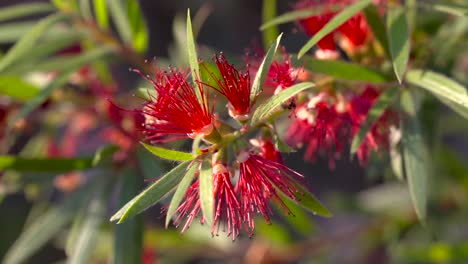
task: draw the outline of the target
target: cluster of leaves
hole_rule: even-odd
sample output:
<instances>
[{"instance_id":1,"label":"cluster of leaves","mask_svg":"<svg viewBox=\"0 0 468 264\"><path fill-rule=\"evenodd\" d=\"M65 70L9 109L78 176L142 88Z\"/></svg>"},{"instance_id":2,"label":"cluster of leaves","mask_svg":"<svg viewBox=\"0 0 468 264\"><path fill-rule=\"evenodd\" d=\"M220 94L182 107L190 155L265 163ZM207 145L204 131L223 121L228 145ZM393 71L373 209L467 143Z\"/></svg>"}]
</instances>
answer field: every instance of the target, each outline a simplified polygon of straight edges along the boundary
<instances>
[{"instance_id":1,"label":"cluster of leaves","mask_svg":"<svg viewBox=\"0 0 468 264\"><path fill-rule=\"evenodd\" d=\"M137 0L102 1L85 1L53 0L51 5L43 3L11 6L0 10L0 43L15 43L6 53L0 55L0 92L13 107L6 123L0 159L1 183L0 196L32 189L30 196L42 201L49 201L54 189L53 179L58 173L77 171L87 173L87 182L72 193L66 193L61 201L47 209L46 213L32 214L33 220L28 220L25 228L3 260L6 263L23 263L69 224L73 223L64 247L71 263L87 263L92 256L102 226L106 223L109 203L112 211L121 206L111 219L123 224L113 225L113 261L119 263L139 263L142 257L143 218L140 213L165 198L168 193L175 191L166 220L167 225L194 175L194 170L184 170L197 154L196 140L193 154L148 145L136 146L123 165L114 158L120 151L119 146L96 146L96 152L83 157L51 158L44 154L43 142L51 127L58 127L67 120L54 121L53 113L41 110L43 105L52 103L57 111L63 97L59 92L68 88L75 72L89 64L103 82L113 83L110 64L116 58L126 60L128 64L146 71L148 67L141 55L148 48L148 31ZM438 64L445 66L444 52L448 54L456 43L445 43L446 33L453 39L462 39L466 31L467 9L459 6L439 3L432 4L407 1L406 5L389 5L384 22L370 0L360 0L341 11L300 49L297 56L298 63L309 71L327 76L338 82L349 83L375 83L393 87L381 94L369 112L366 120L352 141L351 154L355 154L370 129L387 109L397 109L401 115L402 140L391 157L393 172L399 179L408 183L410 197L419 220L427 215L428 183L436 150L427 145L424 123L421 123L421 98L434 98L464 118L468 118L468 91L459 83L445 76L451 74L442 70ZM377 42L383 49L385 61L378 65L368 65L342 60L319 60L307 54L322 38L359 12L363 11ZM317 10L299 10L276 16L276 1L264 0L263 19L265 23L261 26L265 47L270 47L253 81L252 96L260 93L268 71L280 43L279 25L316 14ZM441 27L438 40L430 47L435 50L434 59L429 62L412 47L421 47L420 40L411 38L417 28L416 13L419 9L448 13L454 17L448 28ZM313 87L313 83L300 83L259 104L253 113L250 123L254 125L269 119L281 104L306 89ZM189 15L179 40L180 56L185 56L194 79L200 70L191 20ZM143 179L158 176L166 164L153 158L150 153L165 159L182 162L140 193ZM300 201L302 206L320 215L330 214L315 198L304 189L305 196ZM85 50L77 54L56 56L61 50L77 43ZM203 208L214 208L209 188L201 192L209 195L201 195ZM310 221L296 208L292 225L300 225ZM14 19L41 14L50 14L39 21L10 21ZM40 82L32 80L36 73L53 73L53 78ZM460 167L445 159L446 168ZM259 226L260 235L268 236L269 231ZM212 211L204 210L205 218L212 219ZM43 211L43 204L38 202L36 211ZM417 249L407 248L409 254L417 254ZM43 182L34 178L44 173ZM111 195L119 190L118 201ZM401 256L406 250L400 248L396 250ZM309 229L302 226L296 230ZM140 95L147 95L146 90Z\"/></svg>"}]
</instances>

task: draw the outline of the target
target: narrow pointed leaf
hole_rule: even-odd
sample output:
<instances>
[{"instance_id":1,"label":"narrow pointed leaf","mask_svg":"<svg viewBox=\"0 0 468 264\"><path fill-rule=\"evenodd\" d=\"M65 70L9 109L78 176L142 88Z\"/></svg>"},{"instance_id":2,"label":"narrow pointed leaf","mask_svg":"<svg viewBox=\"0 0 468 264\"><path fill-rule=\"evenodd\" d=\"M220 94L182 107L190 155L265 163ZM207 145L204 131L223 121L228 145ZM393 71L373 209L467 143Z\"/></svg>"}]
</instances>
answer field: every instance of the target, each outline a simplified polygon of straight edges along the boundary
<instances>
[{"instance_id":1,"label":"narrow pointed leaf","mask_svg":"<svg viewBox=\"0 0 468 264\"><path fill-rule=\"evenodd\" d=\"M113 263L117 264L136 263L140 263L142 258L143 246L143 215L138 215L133 218L121 224L115 226L115 234L113 255ZM121 183L121 191L119 197L119 206L123 206L127 201L137 194L141 187L142 175L136 175L133 168L129 168L124 171Z\"/></svg>"},{"instance_id":2,"label":"narrow pointed leaf","mask_svg":"<svg viewBox=\"0 0 468 264\"><path fill-rule=\"evenodd\" d=\"M213 180L211 161L211 158L210 161L203 161L202 165L199 178L200 180L199 184L200 188L200 194L201 208L206 222L209 227L213 224L214 214L214 201Z\"/></svg>"},{"instance_id":3,"label":"narrow pointed leaf","mask_svg":"<svg viewBox=\"0 0 468 264\"><path fill-rule=\"evenodd\" d=\"M302 19L310 17L316 14L317 12L313 9L306 9L302 10L297 10L285 13L276 17L275 18L268 21L261 25L260 30L265 30L273 26L275 26L281 24L292 22Z\"/></svg>"},{"instance_id":4,"label":"narrow pointed leaf","mask_svg":"<svg viewBox=\"0 0 468 264\"><path fill-rule=\"evenodd\" d=\"M401 83L403 81L403 77L405 73L409 57L410 47L408 25L406 16L403 8L397 7L393 7L388 10L387 17L387 30L389 45L392 61L393 68L398 81Z\"/></svg>"},{"instance_id":5,"label":"narrow pointed leaf","mask_svg":"<svg viewBox=\"0 0 468 264\"><path fill-rule=\"evenodd\" d=\"M315 86L313 83L308 82L304 82L292 86L292 87L286 89L275 95L268 100L257 107L252 116L251 124L254 125L271 117L274 113L275 108L279 107L283 102L294 96L300 92Z\"/></svg>"},{"instance_id":6,"label":"narrow pointed leaf","mask_svg":"<svg viewBox=\"0 0 468 264\"><path fill-rule=\"evenodd\" d=\"M141 143L146 149L155 155L161 158L177 161L186 161L193 160L194 156L190 153L182 152L158 147L149 145L144 143Z\"/></svg>"},{"instance_id":7,"label":"narrow pointed leaf","mask_svg":"<svg viewBox=\"0 0 468 264\"><path fill-rule=\"evenodd\" d=\"M420 1L419 5L425 8L436 11L458 16L463 16L467 17L468 15L468 5L459 5L447 3L442 3L436 2L430 3L432 2L425 3L427 2Z\"/></svg>"},{"instance_id":8,"label":"narrow pointed leaf","mask_svg":"<svg viewBox=\"0 0 468 264\"><path fill-rule=\"evenodd\" d=\"M195 174L198 170L199 169L199 165L197 164L193 164L180 182L173 196L167 211L165 224L167 229L171 219L174 215L176 211L183 199L186 192L188 188L191 184L195 176Z\"/></svg>"},{"instance_id":9,"label":"narrow pointed leaf","mask_svg":"<svg viewBox=\"0 0 468 264\"><path fill-rule=\"evenodd\" d=\"M366 116L365 122L362 124L359 130L354 137L352 141L351 148L351 155L355 154L364 140L367 134L371 129L375 123L382 115L387 109L394 101L399 92L399 89L395 87L396 88L391 88L386 90L378 97Z\"/></svg>"},{"instance_id":10,"label":"narrow pointed leaf","mask_svg":"<svg viewBox=\"0 0 468 264\"><path fill-rule=\"evenodd\" d=\"M29 21L23 22L12 22L8 23L0 24L0 43L10 43L15 42L28 32L36 23L34 22Z\"/></svg>"},{"instance_id":11,"label":"narrow pointed leaf","mask_svg":"<svg viewBox=\"0 0 468 264\"><path fill-rule=\"evenodd\" d=\"M324 74L340 79L356 81L368 82L377 83L386 82L390 80L388 76L384 74L369 68L356 64L335 60L326 60L316 59L308 56L302 61L305 61L304 67L312 72Z\"/></svg>"},{"instance_id":12,"label":"narrow pointed leaf","mask_svg":"<svg viewBox=\"0 0 468 264\"><path fill-rule=\"evenodd\" d=\"M295 200L293 200L289 197L284 194L285 193L280 192L281 196L282 196L296 203L305 209L309 210L311 212L315 215L319 215L325 217L331 217L333 216L331 212L324 206L321 203L313 194L301 186L301 184L295 183L294 182L295 187L300 191L296 192L295 193Z\"/></svg>"},{"instance_id":13,"label":"narrow pointed leaf","mask_svg":"<svg viewBox=\"0 0 468 264\"><path fill-rule=\"evenodd\" d=\"M27 55L34 47L37 41L43 34L47 30L54 24L68 17L64 14L59 13L51 15L37 23L34 27L29 30L27 34L22 37L13 47L9 49L6 55L1 58L0 63L0 72L2 72L11 65L17 60Z\"/></svg>"},{"instance_id":14,"label":"narrow pointed leaf","mask_svg":"<svg viewBox=\"0 0 468 264\"><path fill-rule=\"evenodd\" d=\"M94 0L93 2L94 6L94 10L96 18L96 20L100 28L105 29L107 29L109 25L109 17L106 5L106 0Z\"/></svg>"},{"instance_id":15,"label":"narrow pointed leaf","mask_svg":"<svg viewBox=\"0 0 468 264\"><path fill-rule=\"evenodd\" d=\"M114 0L110 1L106 1L110 14L118 32L120 37L126 44L131 45L132 43L132 31L126 11L126 7L123 0Z\"/></svg>"},{"instance_id":16,"label":"narrow pointed leaf","mask_svg":"<svg viewBox=\"0 0 468 264\"><path fill-rule=\"evenodd\" d=\"M401 96L401 103L405 113L403 117L402 131L403 161L411 199L417 215L420 220L424 219L426 215L427 193L428 167L429 166L428 151L421 133L416 113L416 108L412 97L410 91L404 91Z\"/></svg>"},{"instance_id":17,"label":"narrow pointed leaf","mask_svg":"<svg viewBox=\"0 0 468 264\"><path fill-rule=\"evenodd\" d=\"M0 8L0 22L12 19L20 18L21 17L39 14L54 11L54 6L48 3L27 3L23 4L17 4L10 6Z\"/></svg>"},{"instance_id":18,"label":"narrow pointed leaf","mask_svg":"<svg viewBox=\"0 0 468 264\"><path fill-rule=\"evenodd\" d=\"M324 37L336 29L358 13L367 6L372 3L372 0L360 0L346 8L335 16L318 32L299 50L298 57L300 58Z\"/></svg>"},{"instance_id":19,"label":"narrow pointed leaf","mask_svg":"<svg viewBox=\"0 0 468 264\"><path fill-rule=\"evenodd\" d=\"M66 225L70 222L80 206L86 202L89 191L89 186L85 186L85 187L69 196L59 205L46 211L44 214L37 218L24 230L7 253L3 260L3 264L15 264L26 263L26 260L34 254L39 249L43 246L53 237Z\"/></svg>"},{"instance_id":20,"label":"narrow pointed leaf","mask_svg":"<svg viewBox=\"0 0 468 264\"><path fill-rule=\"evenodd\" d=\"M186 35L187 49L188 59L190 66L192 78L192 80L195 86L199 85L195 82L199 79L198 77L200 73L197 54L194 37L192 29L191 19L190 14L190 10L187 10L186 31ZM201 102L205 102L205 101L202 97L202 95L199 90L200 89L195 89L197 97L200 103Z\"/></svg>"},{"instance_id":21,"label":"narrow pointed leaf","mask_svg":"<svg viewBox=\"0 0 468 264\"><path fill-rule=\"evenodd\" d=\"M127 0L127 13L129 20L130 25L132 32L132 44L134 49L139 52L143 52L147 50L149 39L148 32L145 20L145 17L142 12L138 0Z\"/></svg>"},{"instance_id":22,"label":"narrow pointed leaf","mask_svg":"<svg viewBox=\"0 0 468 264\"><path fill-rule=\"evenodd\" d=\"M276 16L277 5L277 1L275 0L263 0L262 15L262 19L263 23L272 19ZM279 30L277 26L272 26L263 31L263 41L265 51L276 38L279 34Z\"/></svg>"},{"instance_id":23,"label":"narrow pointed leaf","mask_svg":"<svg viewBox=\"0 0 468 264\"><path fill-rule=\"evenodd\" d=\"M15 99L22 100L27 100L33 98L41 90L35 86L24 81L20 78L15 76L0 76L0 94L6 95Z\"/></svg>"},{"instance_id":24,"label":"narrow pointed leaf","mask_svg":"<svg viewBox=\"0 0 468 264\"><path fill-rule=\"evenodd\" d=\"M15 156L9 155L2 155L0 158L0 171L6 170L25 171L48 172L63 172L77 170L82 170L87 169L92 167L92 158L23 158Z\"/></svg>"},{"instance_id":25,"label":"narrow pointed leaf","mask_svg":"<svg viewBox=\"0 0 468 264\"><path fill-rule=\"evenodd\" d=\"M253 82L251 90L250 99L253 103L256 98L261 92L262 91L262 87L265 81L267 75L275 54L280 42L282 35L281 33L276 39L276 41L271 45L260 66L257 72Z\"/></svg>"},{"instance_id":26,"label":"narrow pointed leaf","mask_svg":"<svg viewBox=\"0 0 468 264\"><path fill-rule=\"evenodd\" d=\"M185 174L187 166L190 164L190 161L185 161L177 166L146 189L138 195L128 202L117 212L112 216L111 221L118 221L119 224L124 222L130 218L140 213L156 203L166 195L173 190L176 185L178 184Z\"/></svg>"},{"instance_id":27,"label":"narrow pointed leaf","mask_svg":"<svg viewBox=\"0 0 468 264\"><path fill-rule=\"evenodd\" d=\"M407 75L407 81L411 84L422 88L427 90L431 93L435 95L439 100L458 113L468 119L468 92L466 88L454 81L447 77L437 73L431 71L415 70L410 70Z\"/></svg>"},{"instance_id":28,"label":"narrow pointed leaf","mask_svg":"<svg viewBox=\"0 0 468 264\"><path fill-rule=\"evenodd\" d=\"M382 19L378 13L377 8L373 5L369 5L363 10L367 23L370 27L372 31L373 34L379 43L383 48L387 57L390 57L390 51L388 45L387 31L384 23Z\"/></svg>"}]
</instances>

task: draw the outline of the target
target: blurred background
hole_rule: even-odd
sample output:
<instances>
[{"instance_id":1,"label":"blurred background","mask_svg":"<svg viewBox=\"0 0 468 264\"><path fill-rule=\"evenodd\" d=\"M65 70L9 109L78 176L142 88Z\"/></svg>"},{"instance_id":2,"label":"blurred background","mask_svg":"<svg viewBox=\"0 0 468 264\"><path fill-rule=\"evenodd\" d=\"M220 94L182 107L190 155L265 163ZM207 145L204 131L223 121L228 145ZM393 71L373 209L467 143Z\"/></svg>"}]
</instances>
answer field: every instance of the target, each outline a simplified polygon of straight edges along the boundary
<instances>
[{"instance_id":1,"label":"blurred background","mask_svg":"<svg viewBox=\"0 0 468 264\"><path fill-rule=\"evenodd\" d=\"M222 51L240 66L246 50L262 46L262 1L162 1L140 0L141 17L148 34L143 48L136 44L129 52L117 44L125 41L114 16L102 35L86 24L86 17L49 28L50 32L32 50L59 43L55 50L27 54L0 77L0 86L5 85L3 77L18 76L39 87L48 87L62 76L66 79L31 109L7 126L33 96L18 99L0 94L2 122L2 155L17 155L27 158L67 157L81 160L73 160L74 172L62 172L60 166L49 171L40 164L24 169L19 162L17 167L0 171L0 260L9 254L8 263L69 263L65 260L71 256L78 263L428 263L468 263L468 122L432 97L421 94L419 112L425 140L430 150L430 167L427 218L422 222L416 217L406 183L396 177L391 164L390 153L376 154L365 168L349 155L338 160L335 169L329 168L327 159L320 158L314 162L303 162L303 151L284 154L285 163L306 176L306 185L333 214L333 218L323 218L304 211L294 204L289 204L295 216L284 216L279 208L270 226L258 218L254 237L242 235L235 242L223 235L211 237L210 228L195 223L182 235L174 226L164 227L163 205L168 199L152 207L124 226L109 222L110 216L148 184L144 179L159 177L175 164L156 159L138 146L131 115L118 113L108 99L125 108L135 108L142 102L136 95L138 88L149 86L127 68L146 68L141 62L155 58L162 65L187 66L185 50L181 47L184 41L186 10L190 7L201 60L211 60L215 52ZM464 86L468 85L468 18L420 8L412 38L413 49L411 54L427 67L451 77ZM0 59L32 27L57 8L51 6L50 11L4 20L0 17ZM285 33L282 43L290 53L296 53L308 39L295 22L279 25L279 31ZM0 2L0 11L15 5L49 3L45 1L8 0ZM276 6L278 15L292 10L296 2L278 0L270 2ZM96 51L92 60L70 66L63 61ZM103 166L80 169L78 162L91 163L90 159ZM111 53L101 49L105 44L118 45ZM62 7L62 12L75 13L72 7ZM464 2L448 1L457 5ZM62 61L53 61L62 55Z\"/></svg>"}]
</instances>

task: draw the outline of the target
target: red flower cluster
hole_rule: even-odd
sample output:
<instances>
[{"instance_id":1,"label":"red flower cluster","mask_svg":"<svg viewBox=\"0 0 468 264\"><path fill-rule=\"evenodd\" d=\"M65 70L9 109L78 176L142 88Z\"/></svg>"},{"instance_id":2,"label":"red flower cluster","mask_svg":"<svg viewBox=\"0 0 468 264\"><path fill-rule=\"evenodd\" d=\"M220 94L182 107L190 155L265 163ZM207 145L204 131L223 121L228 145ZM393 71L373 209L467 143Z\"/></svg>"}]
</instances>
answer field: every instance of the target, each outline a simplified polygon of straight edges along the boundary
<instances>
[{"instance_id":1,"label":"red flower cluster","mask_svg":"<svg viewBox=\"0 0 468 264\"><path fill-rule=\"evenodd\" d=\"M369 28L363 14L359 13L337 28L337 29L320 40L318 44L321 50L316 55L322 58L334 58L338 56L338 53L336 52L335 35L339 33L344 36L342 44L345 46L350 48L362 46L365 42L369 34ZM330 0L323 4L323 1L309 0L302 0L294 7L299 10L306 9L315 9L322 8L324 11L319 14L297 21L307 35L312 36L322 29L337 13L336 9L354 2L349 0L343 1Z\"/></svg>"},{"instance_id":2,"label":"red flower cluster","mask_svg":"<svg viewBox=\"0 0 468 264\"><path fill-rule=\"evenodd\" d=\"M300 147L306 145L305 156L305 160L315 160L317 154L328 156L330 168L334 168L336 160L341 158L346 148L365 120L367 114L380 93L369 85L361 95L354 95L348 100L338 96L333 96L326 93L322 93L314 97L307 102L299 106L295 111L295 117L290 126L286 136L288 143L293 146ZM389 133L390 125L398 122L395 113L387 110L367 134L357 153L359 161L362 165L366 164L372 151L377 151L381 149L388 149L389 145Z\"/></svg>"}]
</instances>

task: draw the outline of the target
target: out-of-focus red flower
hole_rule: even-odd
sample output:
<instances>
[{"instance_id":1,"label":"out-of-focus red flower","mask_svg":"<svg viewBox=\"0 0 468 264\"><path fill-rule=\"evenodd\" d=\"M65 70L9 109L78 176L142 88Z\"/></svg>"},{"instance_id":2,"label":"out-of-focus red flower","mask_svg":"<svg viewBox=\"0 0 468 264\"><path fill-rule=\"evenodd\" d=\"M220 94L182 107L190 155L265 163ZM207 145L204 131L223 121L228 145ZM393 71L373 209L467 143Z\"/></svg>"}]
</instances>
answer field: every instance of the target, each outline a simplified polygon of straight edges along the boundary
<instances>
[{"instance_id":1,"label":"out-of-focus red flower","mask_svg":"<svg viewBox=\"0 0 468 264\"><path fill-rule=\"evenodd\" d=\"M213 117L205 95L203 87L200 83L194 88L187 80L185 74L171 68L169 72L162 72L157 69L154 78L147 77L135 70L152 83L154 88L157 93L157 97L146 102L142 108L135 111L143 114L145 118L143 125L142 130L148 140L154 143L165 142L194 136L199 133L208 134L213 130ZM198 100L195 89L197 88L204 101L200 103Z\"/></svg>"},{"instance_id":2,"label":"out-of-focus red flower","mask_svg":"<svg viewBox=\"0 0 468 264\"><path fill-rule=\"evenodd\" d=\"M336 51L335 34L340 33L343 37L343 43L345 50L352 50L363 45L370 34L369 27L362 13L358 13L340 26L334 31L322 38L318 43L320 50L315 54L320 58L335 58L339 55ZM326 1L308 0L300 0L294 8L298 10L315 8L316 9L323 8L321 13L307 18L301 19L298 22L301 27L308 36L313 36L319 31L338 13L337 10L342 9L355 1L349 0L330 0Z\"/></svg>"}]
</instances>

